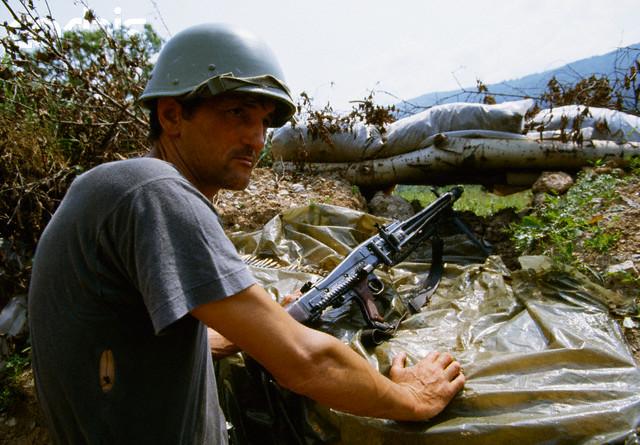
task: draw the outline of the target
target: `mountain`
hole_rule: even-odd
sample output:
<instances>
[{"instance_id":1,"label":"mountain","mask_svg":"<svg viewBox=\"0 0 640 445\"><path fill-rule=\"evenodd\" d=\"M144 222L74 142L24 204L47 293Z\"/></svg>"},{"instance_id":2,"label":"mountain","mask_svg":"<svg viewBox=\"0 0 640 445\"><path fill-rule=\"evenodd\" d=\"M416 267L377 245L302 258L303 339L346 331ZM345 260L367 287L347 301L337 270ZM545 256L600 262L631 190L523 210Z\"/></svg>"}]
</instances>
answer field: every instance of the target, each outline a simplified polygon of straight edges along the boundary
<instances>
[{"instance_id":1,"label":"mountain","mask_svg":"<svg viewBox=\"0 0 640 445\"><path fill-rule=\"evenodd\" d=\"M521 78L502 82L486 86L490 94L499 102L522 99L526 96L537 97L544 91L549 81L555 76L560 84L568 85L577 83L580 79L587 78L593 75L600 77L606 76L612 81L618 78L622 78L632 64L637 63L640 52L640 43L628 47L620 48L604 55L595 56L569 63L559 68L525 76ZM478 94L476 88L454 90L428 93L396 105L400 115L414 113L420 109L440 104L456 102L481 102L485 94Z\"/></svg>"}]
</instances>

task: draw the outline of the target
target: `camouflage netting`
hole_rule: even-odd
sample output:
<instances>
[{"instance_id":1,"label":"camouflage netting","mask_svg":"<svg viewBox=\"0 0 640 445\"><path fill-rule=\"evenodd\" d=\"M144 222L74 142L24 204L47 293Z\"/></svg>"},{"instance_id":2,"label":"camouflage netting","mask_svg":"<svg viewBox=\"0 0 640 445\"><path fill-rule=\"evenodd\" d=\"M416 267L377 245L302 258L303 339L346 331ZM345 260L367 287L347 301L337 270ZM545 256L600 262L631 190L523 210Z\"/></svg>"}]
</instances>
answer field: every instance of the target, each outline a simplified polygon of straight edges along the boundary
<instances>
[{"instance_id":1,"label":"camouflage netting","mask_svg":"<svg viewBox=\"0 0 640 445\"><path fill-rule=\"evenodd\" d=\"M438 417L421 423L398 422L353 416L334 411L277 386L254 361L239 354L217 364L222 402L237 443L436 444L464 440L464 444L527 443L637 443L635 431L640 425L640 372L616 323L609 315L608 306L615 305L623 311L631 302L620 301L616 294L595 285L574 270L551 262L547 257L521 257L522 271L510 272L496 255L484 261L474 245L463 235L445 234L445 274L438 289L422 312L404 320L394 338L374 348L367 348L359 340L364 321L355 303L329 310L312 326L337 336L386 375L393 357L404 350L413 364L431 350L449 351L462 363L467 380L465 388ZM317 205L286 210L255 234L236 233L231 236L240 253L269 257L283 264L312 265L331 270L351 249L374 233L374 222L385 222L370 215L331 206ZM412 297L428 275L430 254L428 242L420 253L392 269L377 271L386 288L378 302L381 315L391 322L405 312L403 300ZM257 278L277 300L318 275L273 268L252 267Z\"/></svg>"}]
</instances>

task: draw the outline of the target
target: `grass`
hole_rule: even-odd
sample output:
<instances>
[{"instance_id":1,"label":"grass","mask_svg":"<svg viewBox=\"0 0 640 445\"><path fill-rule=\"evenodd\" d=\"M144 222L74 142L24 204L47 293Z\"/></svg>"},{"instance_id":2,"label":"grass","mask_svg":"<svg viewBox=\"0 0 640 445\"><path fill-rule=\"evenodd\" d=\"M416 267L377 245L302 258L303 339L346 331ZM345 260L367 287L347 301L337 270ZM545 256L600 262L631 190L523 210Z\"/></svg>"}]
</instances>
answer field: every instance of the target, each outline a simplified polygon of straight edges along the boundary
<instances>
[{"instance_id":1,"label":"grass","mask_svg":"<svg viewBox=\"0 0 640 445\"><path fill-rule=\"evenodd\" d=\"M470 211L479 216L490 216L506 208L513 208L517 210L521 210L530 207L532 197L530 189L525 191L506 196L499 196L485 190L482 186L476 185L468 185L464 187L464 193L454 205L454 209L460 211ZM394 193L410 201L418 200L423 207L429 204L435 200L436 196L428 186L399 186ZM444 192L453 187L444 187L439 190Z\"/></svg>"},{"instance_id":2,"label":"grass","mask_svg":"<svg viewBox=\"0 0 640 445\"><path fill-rule=\"evenodd\" d=\"M0 374L0 382L2 383L0 391L0 413L4 413L14 401L24 399L25 395L22 381L24 372L30 368L31 362L30 348L28 347L18 352L16 352L9 356L4 369Z\"/></svg>"},{"instance_id":3,"label":"grass","mask_svg":"<svg viewBox=\"0 0 640 445\"><path fill-rule=\"evenodd\" d=\"M560 262L573 266L582 271L591 270L588 265L582 264L575 250L604 254L612 249L621 237L621 233L612 227L618 212L625 210L616 202L619 198L615 188L627 182L640 181L640 158L629 158L629 173L622 178L612 174L600 174L582 173L577 176L575 185L563 196L547 195L543 203L537 206L518 223L514 223L504 229L515 243L517 251L521 253L527 252L549 256ZM471 211L479 216L490 216L505 208L513 208L518 211L532 207L532 196L530 190L512 195L501 197L490 193L479 186L465 186L465 190L461 198L455 203L454 208L461 211ZM417 200L424 206L435 200L435 194L427 186L400 186L394 193L410 201ZM629 275L624 280L640 284L640 280L636 277Z\"/></svg>"},{"instance_id":4,"label":"grass","mask_svg":"<svg viewBox=\"0 0 640 445\"><path fill-rule=\"evenodd\" d=\"M561 262L579 267L581 266L574 257L576 246L602 254L608 251L621 235L617 232L612 232L602 225L604 211L615 214L615 202L618 197L615 188L625 180L609 174L600 175L581 174L577 179L576 184L563 196L548 195L536 212L523 218L522 223L508 227L519 251L532 249L553 257Z\"/></svg>"}]
</instances>

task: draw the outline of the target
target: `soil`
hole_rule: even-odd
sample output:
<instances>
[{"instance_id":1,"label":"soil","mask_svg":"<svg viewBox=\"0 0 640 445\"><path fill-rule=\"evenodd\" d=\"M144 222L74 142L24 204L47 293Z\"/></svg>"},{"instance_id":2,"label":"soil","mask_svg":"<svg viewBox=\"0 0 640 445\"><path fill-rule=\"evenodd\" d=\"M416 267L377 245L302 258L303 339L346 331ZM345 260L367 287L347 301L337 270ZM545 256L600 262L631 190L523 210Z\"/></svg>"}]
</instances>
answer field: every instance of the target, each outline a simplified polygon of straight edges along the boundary
<instances>
[{"instance_id":1,"label":"soil","mask_svg":"<svg viewBox=\"0 0 640 445\"><path fill-rule=\"evenodd\" d=\"M244 191L222 191L214 203L218 210L226 230L233 232L237 231L252 232L258 230L279 213L288 208L316 203L324 203L386 216L375 211L363 196L353 187L338 180L307 174L296 176L278 176L272 169L256 169L250 186ZM637 275L640 247L640 183L622 187L618 191L625 211L602 215L612 233L619 232L621 236L612 250L602 255L577 252L578 259L604 275L608 267L631 261L631 274ZM38 445L49 444L46 432L42 425L34 395L31 375L26 372L22 379L26 398L13 406L0 416L0 442L9 445ZM467 212L460 215L477 237L490 243L509 268L514 270L519 268L518 257L514 244L502 230L509 223L520 219L523 215L511 210L505 210L488 218L481 218ZM623 326L624 317L612 309L612 315L619 322L633 352L636 362L640 364L640 328ZM633 299L638 297L638 286L634 282L607 277L605 287L615 290Z\"/></svg>"}]
</instances>

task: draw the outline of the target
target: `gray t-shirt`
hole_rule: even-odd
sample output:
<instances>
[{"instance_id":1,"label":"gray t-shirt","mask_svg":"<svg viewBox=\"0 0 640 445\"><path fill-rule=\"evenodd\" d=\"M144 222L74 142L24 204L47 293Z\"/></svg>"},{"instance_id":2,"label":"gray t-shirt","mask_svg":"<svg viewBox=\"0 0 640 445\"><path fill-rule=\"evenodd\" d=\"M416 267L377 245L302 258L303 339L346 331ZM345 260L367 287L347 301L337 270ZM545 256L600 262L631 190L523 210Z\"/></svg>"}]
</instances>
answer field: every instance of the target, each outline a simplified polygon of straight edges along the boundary
<instances>
[{"instance_id":1,"label":"gray t-shirt","mask_svg":"<svg viewBox=\"0 0 640 445\"><path fill-rule=\"evenodd\" d=\"M211 203L170 164L155 159L143 158L104 164L91 170L76 179L41 237L34 260L29 297L29 314L36 389L45 420L56 443L134 444L193 444L226 443L225 421L218 404L216 385L205 326L188 313L191 309L208 302L233 295L253 284L255 280L226 236ZM113 353L114 376L111 389L103 393L99 358L106 350Z\"/></svg>"}]
</instances>

